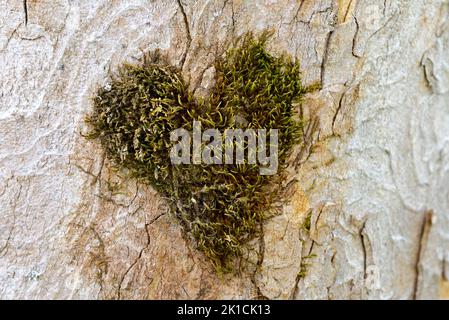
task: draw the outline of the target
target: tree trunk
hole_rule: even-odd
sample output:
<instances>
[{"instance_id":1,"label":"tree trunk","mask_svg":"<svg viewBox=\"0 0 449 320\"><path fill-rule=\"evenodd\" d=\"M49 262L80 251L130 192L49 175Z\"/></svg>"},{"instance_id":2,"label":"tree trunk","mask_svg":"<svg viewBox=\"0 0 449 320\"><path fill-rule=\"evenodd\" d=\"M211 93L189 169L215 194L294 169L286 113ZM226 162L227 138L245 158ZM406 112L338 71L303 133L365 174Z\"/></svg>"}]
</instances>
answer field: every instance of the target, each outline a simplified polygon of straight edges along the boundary
<instances>
[{"instance_id":1,"label":"tree trunk","mask_svg":"<svg viewBox=\"0 0 449 320\"><path fill-rule=\"evenodd\" d=\"M211 298L328 299L409 299L448 297L449 253L449 9L448 1L364 0L169 1L5 1L0 1L0 91L0 298L93 298L186 299ZM111 167L98 142L83 139L84 116L91 111L93 94L119 64L136 61L146 52L160 49L199 93L208 85L205 72L233 39L249 31L258 32L266 29L274 30L268 49L275 54L287 53L301 61L305 84L322 83L322 90L309 94L302 107L307 123L303 144L296 149L289 168L288 201L282 207L283 213L265 222L262 239L250 243L258 254L255 265L234 274L218 275L211 265L186 237L158 194L147 186L125 178Z\"/></svg>"}]
</instances>

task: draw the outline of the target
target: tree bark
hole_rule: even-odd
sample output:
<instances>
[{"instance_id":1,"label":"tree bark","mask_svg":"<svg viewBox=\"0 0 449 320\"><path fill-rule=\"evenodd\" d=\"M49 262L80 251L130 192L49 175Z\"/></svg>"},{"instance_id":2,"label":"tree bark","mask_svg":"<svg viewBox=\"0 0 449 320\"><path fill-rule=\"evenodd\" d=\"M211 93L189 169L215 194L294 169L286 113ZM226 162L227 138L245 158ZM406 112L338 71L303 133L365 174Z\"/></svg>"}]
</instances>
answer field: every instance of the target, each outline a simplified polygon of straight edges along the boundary
<instances>
[{"instance_id":1,"label":"tree bark","mask_svg":"<svg viewBox=\"0 0 449 320\"><path fill-rule=\"evenodd\" d=\"M413 299L447 297L449 267L449 193L449 5L447 1L367 0L279 0L253 1L231 0L201 1L186 0L168 1L2 1L0 9L0 299L40 298L81 299L160 299L237 298L304 299ZM268 49L275 54L287 53L301 61L304 84L322 83L322 90L309 94L300 111L308 121L303 144L295 149L285 186L288 197L281 214L265 222L262 238L248 244L255 248L254 266L233 274L220 275L185 236L160 197L151 188L123 177L123 173L113 170L98 143L83 138L85 115L91 111L93 94L119 64L140 60L142 53L159 49L184 75L198 95L207 88L207 70L235 38L249 31L257 32L267 29L274 30ZM303 225L310 217L310 231Z\"/></svg>"}]
</instances>

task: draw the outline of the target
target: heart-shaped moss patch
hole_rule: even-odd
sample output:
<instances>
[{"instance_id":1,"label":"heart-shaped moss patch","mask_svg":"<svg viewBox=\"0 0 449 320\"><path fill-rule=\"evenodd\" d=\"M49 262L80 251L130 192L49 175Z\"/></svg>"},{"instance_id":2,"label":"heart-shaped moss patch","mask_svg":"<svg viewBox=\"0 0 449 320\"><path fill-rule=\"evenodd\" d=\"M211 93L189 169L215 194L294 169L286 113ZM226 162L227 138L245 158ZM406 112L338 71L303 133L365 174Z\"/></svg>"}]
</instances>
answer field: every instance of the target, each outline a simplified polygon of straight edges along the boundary
<instances>
[{"instance_id":1,"label":"heart-shaped moss patch","mask_svg":"<svg viewBox=\"0 0 449 320\"><path fill-rule=\"evenodd\" d=\"M93 128L87 137L99 138L109 157L116 165L128 168L132 175L151 185L164 196L187 234L193 237L199 249L212 259L216 266L228 270L232 259L242 255L242 245L257 234L263 220L271 211L271 205L277 196L277 183L293 146L300 141L301 122L294 119L293 103L300 101L303 94L310 89L302 87L299 64L285 56L275 57L269 54L265 48L267 38L265 34L258 38L248 35L242 38L235 47L229 50L224 58L216 59L216 83L208 98L200 101L189 92L188 85L182 78L179 70L156 59L147 59L140 65L124 65L110 81L110 85L99 89L94 100L94 110L87 120ZM279 168L276 175L261 175L260 164L249 163L248 159L237 164L173 164L170 157L175 142L170 140L172 131L183 127L188 133L194 130L194 121L201 124L201 130L216 129L223 133L226 129L277 129L278 136L277 153ZM250 152L247 141L242 143L246 154ZM232 141L236 149L238 141Z\"/></svg>"}]
</instances>

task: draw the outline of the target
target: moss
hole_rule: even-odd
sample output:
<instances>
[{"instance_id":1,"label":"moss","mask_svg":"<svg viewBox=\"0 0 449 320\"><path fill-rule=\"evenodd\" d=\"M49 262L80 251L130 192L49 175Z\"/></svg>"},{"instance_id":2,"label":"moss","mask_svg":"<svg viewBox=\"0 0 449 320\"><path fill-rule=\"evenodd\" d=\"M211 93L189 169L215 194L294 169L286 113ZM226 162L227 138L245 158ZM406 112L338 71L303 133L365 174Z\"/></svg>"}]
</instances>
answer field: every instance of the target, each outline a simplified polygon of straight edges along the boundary
<instances>
[{"instance_id":1,"label":"moss","mask_svg":"<svg viewBox=\"0 0 449 320\"><path fill-rule=\"evenodd\" d=\"M298 271L297 278L298 280L303 278L307 276L308 269L311 264L312 263L308 263L308 260L316 257L316 255L314 254L310 254L310 255L303 257L301 261L300 268L299 273Z\"/></svg>"},{"instance_id":2,"label":"moss","mask_svg":"<svg viewBox=\"0 0 449 320\"><path fill-rule=\"evenodd\" d=\"M233 48L229 49L225 57L215 60L216 82L207 101L195 99L177 68L167 65L159 56L146 57L140 65L127 64L121 67L116 75L111 77L109 88L100 88L94 100L94 111L86 120L93 127L87 138L98 138L115 166L128 168L133 177L150 184L164 196L187 234L192 237L200 250L213 261L216 266L223 270L230 270L233 258L242 256L242 245L258 234L261 223L267 216L274 213L271 205L279 189L278 184L293 146L300 141L301 122L295 119L293 106L311 88L304 88L301 83L300 65L286 56L275 57L267 52L265 47L268 36L265 32L259 38L249 34L240 39ZM260 176L258 166L246 163L237 165L172 165L170 161L170 131L179 128L184 128L191 132L194 119L202 122L204 130L214 127L222 132L227 128L279 129L279 159L280 169L276 176Z\"/></svg>"},{"instance_id":3,"label":"moss","mask_svg":"<svg viewBox=\"0 0 449 320\"><path fill-rule=\"evenodd\" d=\"M310 210L307 214L305 218L301 227L308 232L310 232L311 226L312 211Z\"/></svg>"}]
</instances>

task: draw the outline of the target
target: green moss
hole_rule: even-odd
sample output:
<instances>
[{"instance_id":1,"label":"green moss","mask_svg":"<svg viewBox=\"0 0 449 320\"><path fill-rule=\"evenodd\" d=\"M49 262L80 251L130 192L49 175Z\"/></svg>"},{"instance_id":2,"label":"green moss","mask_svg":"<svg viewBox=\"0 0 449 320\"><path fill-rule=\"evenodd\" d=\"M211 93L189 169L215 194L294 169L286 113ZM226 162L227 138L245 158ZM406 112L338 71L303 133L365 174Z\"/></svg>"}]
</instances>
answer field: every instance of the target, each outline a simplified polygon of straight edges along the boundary
<instances>
[{"instance_id":1,"label":"green moss","mask_svg":"<svg viewBox=\"0 0 449 320\"><path fill-rule=\"evenodd\" d=\"M302 95L311 89L302 87L299 64L285 56L275 57L266 51L267 33L257 38L249 34L239 40L237 45L229 50L224 58L217 59L215 64L217 81L208 99L200 101L189 92L188 85L182 78L179 70L166 64L158 57L148 57L139 65L125 65L111 78L109 87L99 89L94 100L94 110L87 120L92 129L87 138L98 138L115 165L128 168L133 176L151 185L167 199L171 208L187 233L192 237L200 250L213 261L216 266L223 270L230 270L232 258L241 257L243 244L258 234L261 223L268 215L273 213L271 204L277 195L279 180L293 146L300 141L301 122L295 119L293 104L300 101ZM172 165L169 156L171 147L170 132L181 127L191 131L194 119L202 122L204 130L214 127L222 132L228 128L279 129L279 159L280 169L276 176L260 176L258 165Z\"/></svg>"},{"instance_id":2,"label":"green moss","mask_svg":"<svg viewBox=\"0 0 449 320\"><path fill-rule=\"evenodd\" d=\"M307 214L302 225L302 228L307 231L310 232L311 226L312 211L310 210Z\"/></svg>"}]
</instances>

